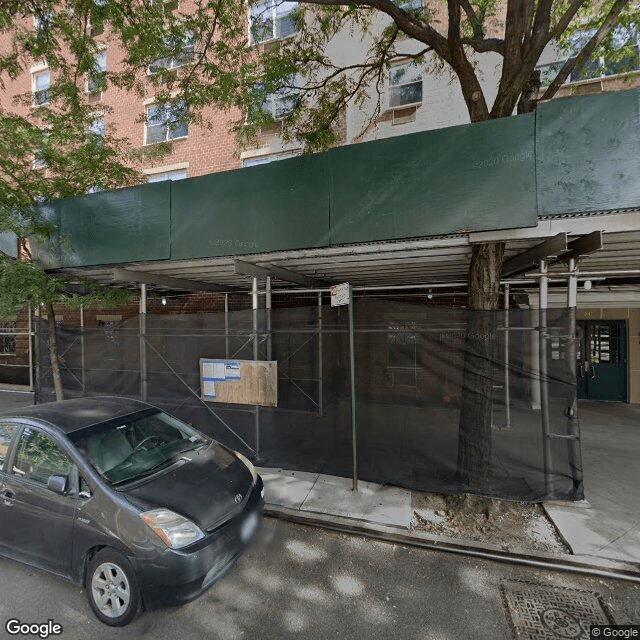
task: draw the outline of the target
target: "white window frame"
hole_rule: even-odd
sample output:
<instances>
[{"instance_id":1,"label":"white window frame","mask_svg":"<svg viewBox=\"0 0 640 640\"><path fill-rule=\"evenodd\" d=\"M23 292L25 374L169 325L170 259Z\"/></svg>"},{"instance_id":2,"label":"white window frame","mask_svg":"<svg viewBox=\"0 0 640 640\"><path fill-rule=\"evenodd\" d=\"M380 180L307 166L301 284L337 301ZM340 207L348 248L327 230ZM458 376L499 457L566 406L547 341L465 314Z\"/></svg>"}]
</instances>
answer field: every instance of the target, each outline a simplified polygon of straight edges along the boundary
<instances>
[{"instance_id":1,"label":"white window frame","mask_svg":"<svg viewBox=\"0 0 640 640\"><path fill-rule=\"evenodd\" d=\"M286 101L293 99L294 101L298 98L300 91L294 88L285 87L274 92L266 94L261 106L262 111L270 115L275 122L283 121L293 109L295 105L286 106ZM290 78L289 84L295 85L295 78ZM251 118L247 116L247 122L251 122ZM260 82L253 86L260 86Z\"/></svg>"},{"instance_id":2,"label":"white window frame","mask_svg":"<svg viewBox=\"0 0 640 640\"><path fill-rule=\"evenodd\" d=\"M244 168L266 164L273 162L290 159L301 155L301 150L296 150L298 151L272 153L252 156L243 158L242 162Z\"/></svg>"},{"instance_id":3,"label":"white window frame","mask_svg":"<svg viewBox=\"0 0 640 640\"><path fill-rule=\"evenodd\" d=\"M195 55L196 38L194 33L190 31L185 31L185 39L179 52L175 55L154 59L149 65L147 69L147 74L152 75L161 69L168 70L176 69L182 67L191 63ZM154 70L153 65L157 66ZM166 61L166 65L162 63Z\"/></svg>"},{"instance_id":4,"label":"white window frame","mask_svg":"<svg viewBox=\"0 0 640 640\"><path fill-rule=\"evenodd\" d=\"M33 106L39 107L40 106L48 105L50 101L51 76L49 67L47 67L31 72L32 92L32 98ZM37 77L42 76L46 74L47 78L47 86L43 89L37 89ZM36 97L39 95L43 95L46 99L40 100Z\"/></svg>"},{"instance_id":5,"label":"white window frame","mask_svg":"<svg viewBox=\"0 0 640 640\"><path fill-rule=\"evenodd\" d=\"M46 159L38 158L39 147L34 150L34 157L32 163L32 170L46 170L48 167L48 163ZM43 136L45 139L49 137L49 132L46 128L43 131Z\"/></svg>"},{"instance_id":6,"label":"white window frame","mask_svg":"<svg viewBox=\"0 0 640 640\"><path fill-rule=\"evenodd\" d=\"M180 6L180 0L150 0L150 4L155 5L161 5L164 13L166 14L178 9Z\"/></svg>"},{"instance_id":7,"label":"white window frame","mask_svg":"<svg viewBox=\"0 0 640 640\"><path fill-rule=\"evenodd\" d=\"M104 89L98 85L102 84L107 71L108 61L106 49L96 52L94 58L95 70L90 71L87 75L86 86L86 93L94 96L101 95ZM100 76L100 80L95 79L96 74ZM92 83L95 85L92 88Z\"/></svg>"},{"instance_id":8,"label":"white window frame","mask_svg":"<svg viewBox=\"0 0 640 640\"><path fill-rule=\"evenodd\" d=\"M15 356L17 351L16 338L18 334L17 323L16 319L7 319L5 320L0 320L0 356Z\"/></svg>"},{"instance_id":9,"label":"white window frame","mask_svg":"<svg viewBox=\"0 0 640 640\"><path fill-rule=\"evenodd\" d=\"M397 0L397 6L406 11L415 11L422 10L424 7L423 0Z\"/></svg>"},{"instance_id":10,"label":"white window frame","mask_svg":"<svg viewBox=\"0 0 640 640\"><path fill-rule=\"evenodd\" d=\"M34 28L37 36L39 32L45 32L51 30L54 15L52 10L47 10L38 12L33 15L34 24Z\"/></svg>"},{"instance_id":11,"label":"white window frame","mask_svg":"<svg viewBox=\"0 0 640 640\"><path fill-rule=\"evenodd\" d=\"M165 118L162 124L150 125L149 118L149 113L151 109L159 109L160 107L153 103L146 105L145 140L145 145L156 144L163 142L170 142L185 139L188 137L189 122L188 113L188 104L183 100L178 102L183 105L187 112L186 127L186 133L175 137L170 135L171 131L170 120ZM163 140L157 140L149 141L149 126L157 127L162 126L165 128L165 135ZM165 115L169 112L170 107L164 107ZM179 127L182 128L183 124Z\"/></svg>"},{"instance_id":12,"label":"white window frame","mask_svg":"<svg viewBox=\"0 0 640 640\"><path fill-rule=\"evenodd\" d=\"M249 44L253 45L294 36L297 32L297 30L282 35L279 26L291 13L299 8L299 3L295 1L285 0L260 0L257 2L250 3L248 15L248 30ZM253 26L255 14L253 8L261 6L265 7L259 14L265 24L271 23L271 33L266 37L255 40ZM286 5L292 5L287 12L278 13L278 8Z\"/></svg>"},{"instance_id":13,"label":"white window frame","mask_svg":"<svg viewBox=\"0 0 640 640\"><path fill-rule=\"evenodd\" d=\"M98 113L94 115L94 118L87 128L86 133L88 141L91 134L97 136L104 138L106 131L106 125L104 115L103 113Z\"/></svg>"},{"instance_id":14,"label":"white window frame","mask_svg":"<svg viewBox=\"0 0 640 640\"><path fill-rule=\"evenodd\" d=\"M635 25L636 39L635 47L638 54L638 66L634 69L617 73L605 73L607 66L604 56L600 56L598 60L598 69L602 72L598 75L596 75L573 79L571 73L563 84L568 85L576 85L580 83L586 83L629 73L634 73L640 70L640 25ZM571 53L575 54L579 51L564 50L559 48L559 55L565 54L568 57L559 58L553 62L536 66L536 70L540 71L542 85L549 84L568 60L572 58ZM593 28L591 35L588 31L576 32L576 34L583 32L588 40L595 31Z\"/></svg>"},{"instance_id":15,"label":"white window frame","mask_svg":"<svg viewBox=\"0 0 640 640\"><path fill-rule=\"evenodd\" d=\"M188 173L186 169L180 169L178 170L174 170L162 172L154 173L148 173L146 177L146 183L153 183L165 181L169 181L180 180L188 178Z\"/></svg>"},{"instance_id":16,"label":"white window frame","mask_svg":"<svg viewBox=\"0 0 640 640\"><path fill-rule=\"evenodd\" d=\"M423 104L423 91L424 87L423 83L422 70L415 60L406 60L390 67L387 79L388 101L388 109L393 110L419 106ZM420 101L400 102L397 104L393 104L394 94L403 88L420 83ZM414 77L410 76L408 81L400 82L402 81L393 82L393 74L398 72L403 68L407 69L413 66L417 70L419 77ZM406 70L402 73L406 74Z\"/></svg>"}]
</instances>

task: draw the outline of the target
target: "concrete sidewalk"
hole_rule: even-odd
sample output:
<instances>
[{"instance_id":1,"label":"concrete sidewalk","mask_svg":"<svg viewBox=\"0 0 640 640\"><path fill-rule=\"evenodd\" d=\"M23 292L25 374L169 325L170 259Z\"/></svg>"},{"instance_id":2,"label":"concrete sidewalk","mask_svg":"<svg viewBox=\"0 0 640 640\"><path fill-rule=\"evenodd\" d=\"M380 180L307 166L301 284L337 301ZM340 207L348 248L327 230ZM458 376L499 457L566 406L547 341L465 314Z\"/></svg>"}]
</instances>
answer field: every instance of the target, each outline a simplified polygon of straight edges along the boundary
<instances>
[{"instance_id":1,"label":"concrete sidewalk","mask_svg":"<svg viewBox=\"0 0 640 640\"><path fill-rule=\"evenodd\" d=\"M572 554L552 554L510 546L510 554L514 557L551 561L601 570L612 570L640 578L640 406L628 404L580 401L579 410L586 501L576 503L551 501L544 503L545 511ZM390 534L406 541L459 550L505 556L504 548L465 539L436 536L412 528L412 491L360 481L358 493L353 492L351 479L277 469L261 469L266 488L267 512L278 516L330 527L333 519L345 531L350 526L370 535L384 536Z\"/></svg>"},{"instance_id":2,"label":"concrete sidewalk","mask_svg":"<svg viewBox=\"0 0 640 640\"><path fill-rule=\"evenodd\" d=\"M625 531L626 541L623 552L616 542L621 524L612 519L600 527L604 512L584 503L545 504L545 509L560 535L571 549L571 554L554 554L513 546L507 551L502 547L469 539L438 536L412 527L412 491L360 481L357 492L353 492L351 479L320 474L269 468L258 468L265 483L266 514L272 516L330 529L362 534L398 543L482 556L504 561L518 561L530 564L548 563L558 567L588 573L611 573L640 581L640 526Z\"/></svg>"},{"instance_id":3,"label":"concrete sidewalk","mask_svg":"<svg viewBox=\"0 0 640 640\"><path fill-rule=\"evenodd\" d=\"M580 416L586 501L578 503L546 502L543 507L572 554L552 554L510 546L509 551L495 545L459 538L447 538L412 528L412 491L360 481L357 492L352 492L352 479L313 473L267 468L258 469L266 486L266 514L326 528L353 532L406 544L412 544L462 553L490 556L495 559L553 563L585 572L611 571L640 580L640 436L640 406L622 404L580 402ZM8 409L33 403L33 394L23 387L8 388L5 384L0 390L0 409Z\"/></svg>"}]
</instances>

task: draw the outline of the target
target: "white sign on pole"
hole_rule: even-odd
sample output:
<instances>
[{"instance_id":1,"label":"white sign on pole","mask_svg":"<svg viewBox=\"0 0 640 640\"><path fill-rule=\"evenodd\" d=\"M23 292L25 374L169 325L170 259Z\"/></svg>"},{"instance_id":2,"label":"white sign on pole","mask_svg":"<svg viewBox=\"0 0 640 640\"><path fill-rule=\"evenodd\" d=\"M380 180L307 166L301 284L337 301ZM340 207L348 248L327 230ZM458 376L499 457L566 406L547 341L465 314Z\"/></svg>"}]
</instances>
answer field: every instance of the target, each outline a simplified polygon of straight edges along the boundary
<instances>
[{"instance_id":1,"label":"white sign on pole","mask_svg":"<svg viewBox=\"0 0 640 640\"><path fill-rule=\"evenodd\" d=\"M349 304L349 290L350 286L349 283L345 283L341 284L332 286L330 291L331 295L331 306L340 306Z\"/></svg>"}]
</instances>

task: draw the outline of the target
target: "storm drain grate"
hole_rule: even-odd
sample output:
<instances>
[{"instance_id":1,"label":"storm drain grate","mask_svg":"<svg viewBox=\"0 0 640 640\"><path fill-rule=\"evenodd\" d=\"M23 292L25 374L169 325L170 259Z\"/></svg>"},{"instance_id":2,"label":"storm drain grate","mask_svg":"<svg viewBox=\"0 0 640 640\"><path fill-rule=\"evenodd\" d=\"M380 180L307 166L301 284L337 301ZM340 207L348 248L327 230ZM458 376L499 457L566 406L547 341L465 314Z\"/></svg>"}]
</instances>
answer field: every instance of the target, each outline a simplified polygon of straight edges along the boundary
<instances>
[{"instance_id":1,"label":"storm drain grate","mask_svg":"<svg viewBox=\"0 0 640 640\"><path fill-rule=\"evenodd\" d=\"M613 623L597 593L573 589L560 588L515 581L502 581L501 588L505 604L509 612L516 638L520 640L563 640L567 639L590 640L590 625L607 624Z\"/></svg>"}]
</instances>

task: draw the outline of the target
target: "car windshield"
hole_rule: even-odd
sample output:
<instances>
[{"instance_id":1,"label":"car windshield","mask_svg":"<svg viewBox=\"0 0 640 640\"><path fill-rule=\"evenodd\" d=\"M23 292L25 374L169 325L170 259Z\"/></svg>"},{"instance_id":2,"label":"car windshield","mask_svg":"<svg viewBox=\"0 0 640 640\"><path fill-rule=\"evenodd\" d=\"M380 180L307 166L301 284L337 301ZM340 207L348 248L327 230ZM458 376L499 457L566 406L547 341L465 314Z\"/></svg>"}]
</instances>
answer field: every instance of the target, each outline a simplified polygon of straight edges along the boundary
<instances>
[{"instance_id":1,"label":"car windshield","mask_svg":"<svg viewBox=\"0 0 640 640\"><path fill-rule=\"evenodd\" d=\"M149 474L154 470L168 465L179 457L184 452L195 449L212 441L183 422L157 409L149 409L104 423L97 424L69 434L70 438L78 450L101 475L106 480L113 485L131 481Z\"/></svg>"}]
</instances>

